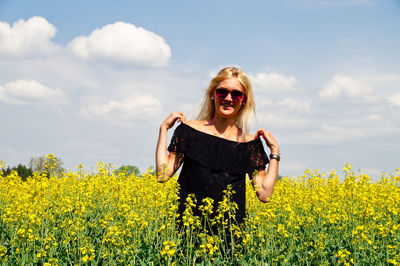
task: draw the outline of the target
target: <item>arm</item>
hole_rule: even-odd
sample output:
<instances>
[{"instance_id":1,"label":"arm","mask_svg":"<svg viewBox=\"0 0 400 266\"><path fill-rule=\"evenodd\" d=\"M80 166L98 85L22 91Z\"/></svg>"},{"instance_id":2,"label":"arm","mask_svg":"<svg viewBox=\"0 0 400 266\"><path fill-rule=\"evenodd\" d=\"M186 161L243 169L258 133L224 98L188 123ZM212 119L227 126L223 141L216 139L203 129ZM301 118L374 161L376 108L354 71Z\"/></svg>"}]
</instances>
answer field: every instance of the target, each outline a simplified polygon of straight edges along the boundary
<instances>
[{"instance_id":1,"label":"arm","mask_svg":"<svg viewBox=\"0 0 400 266\"><path fill-rule=\"evenodd\" d=\"M170 114L166 120L161 124L159 131L159 135L156 150L156 174L158 182L166 182L176 171L180 166L182 162L181 158L175 153L171 151L168 155L167 148L167 132L175 123L177 121L185 122L186 118L184 114L175 112Z\"/></svg>"},{"instance_id":2,"label":"arm","mask_svg":"<svg viewBox=\"0 0 400 266\"><path fill-rule=\"evenodd\" d=\"M269 197L272 195L275 184L277 180L279 167L279 162L275 159L271 159L268 166L267 171L263 170L258 173L257 175L253 177L252 181L253 185L257 188L257 195L260 200L265 203L269 202ZM266 143L269 148L270 148L271 154L279 155L279 146L274 138L268 130L261 129L257 131L256 138L262 136Z\"/></svg>"}]
</instances>

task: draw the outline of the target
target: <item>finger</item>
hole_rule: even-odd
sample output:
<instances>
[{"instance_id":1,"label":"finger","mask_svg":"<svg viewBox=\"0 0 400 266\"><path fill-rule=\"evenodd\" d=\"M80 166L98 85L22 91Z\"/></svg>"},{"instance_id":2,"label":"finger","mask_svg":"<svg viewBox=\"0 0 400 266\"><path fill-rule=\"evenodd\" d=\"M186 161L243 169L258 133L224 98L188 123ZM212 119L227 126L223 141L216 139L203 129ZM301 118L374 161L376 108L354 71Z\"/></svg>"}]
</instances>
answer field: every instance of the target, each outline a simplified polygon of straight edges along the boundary
<instances>
[{"instance_id":1,"label":"finger","mask_svg":"<svg viewBox=\"0 0 400 266\"><path fill-rule=\"evenodd\" d=\"M258 129L256 133L255 138L256 139L263 135L263 131L260 129Z\"/></svg>"},{"instance_id":2,"label":"finger","mask_svg":"<svg viewBox=\"0 0 400 266\"><path fill-rule=\"evenodd\" d=\"M186 118L184 114L183 113L179 113L179 120L177 121L181 122L185 122L186 120Z\"/></svg>"},{"instance_id":3,"label":"finger","mask_svg":"<svg viewBox=\"0 0 400 266\"><path fill-rule=\"evenodd\" d=\"M259 130L257 130L255 135L254 138L255 139L259 138Z\"/></svg>"},{"instance_id":4,"label":"finger","mask_svg":"<svg viewBox=\"0 0 400 266\"><path fill-rule=\"evenodd\" d=\"M180 119L180 117L179 113L175 112L173 112L173 114L172 112L168 118L167 117L168 128L169 128L173 127L176 122L176 121Z\"/></svg>"},{"instance_id":5,"label":"finger","mask_svg":"<svg viewBox=\"0 0 400 266\"><path fill-rule=\"evenodd\" d=\"M186 121L186 117L184 113L180 112L179 115L179 119L180 117L179 121L181 122L185 122Z\"/></svg>"},{"instance_id":6,"label":"finger","mask_svg":"<svg viewBox=\"0 0 400 266\"><path fill-rule=\"evenodd\" d=\"M271 140L272 136L269 130L261 129L260 130L260 134L266 142L267 144L268 145Z\"/></svg>"}]
</instances>

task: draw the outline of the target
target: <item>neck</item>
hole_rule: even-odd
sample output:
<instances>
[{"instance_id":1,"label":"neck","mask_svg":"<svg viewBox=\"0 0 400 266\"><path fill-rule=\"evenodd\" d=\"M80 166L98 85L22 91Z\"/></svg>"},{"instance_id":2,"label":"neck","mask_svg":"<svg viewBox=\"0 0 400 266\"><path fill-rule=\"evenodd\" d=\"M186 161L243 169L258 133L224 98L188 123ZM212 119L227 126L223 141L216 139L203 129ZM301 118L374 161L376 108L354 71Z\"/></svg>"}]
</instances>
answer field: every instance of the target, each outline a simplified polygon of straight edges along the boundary
<instances>
[{"instance_id":1,"label":"neck","mask_svg":"<svg viewBox=\"0 0 400 266\"><path fill-rule=\"evenodd\" d=\"M222 134L223 133L226 131L230 131L232 129L237 127L236 124L236 120L231 118L226 118L218 117L214 116L210 121L215 127L218 132Z\"/></svg>"}]
</instances>

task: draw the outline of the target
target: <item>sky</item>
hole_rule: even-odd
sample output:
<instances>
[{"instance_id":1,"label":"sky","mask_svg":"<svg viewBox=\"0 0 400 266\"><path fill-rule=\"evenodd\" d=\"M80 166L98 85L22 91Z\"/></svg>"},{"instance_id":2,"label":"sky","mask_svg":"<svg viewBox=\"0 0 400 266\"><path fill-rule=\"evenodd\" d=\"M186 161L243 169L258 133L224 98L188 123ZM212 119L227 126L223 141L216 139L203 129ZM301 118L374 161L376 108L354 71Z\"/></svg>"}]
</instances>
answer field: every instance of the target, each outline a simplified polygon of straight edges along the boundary
<instances>
[{"instance_id":1,"label":"sky","mask_svg":"<svg viewBox=\"0 0 400 266\"><path fill-rule=\"evenodd\" d=\"M196 117L202 96L212 77L224 66L235 66L245 71L252 82L256 103L256 120L252 127L252 133L261 128L269 129L279 143L281 152L280 175L299 176L307 169L328 173L333 169L340 174L344 165L350 163L354 170L369 174L374 180L384 173L394 173L400 163L400 0L354 0L208 1L124 1L56 1L0 0L0 157L7 165L28 164L31 158L52 153L64 161L64 167L74 171L81 162L86 169L93 169L99 161L116 165L136 165L142 172L154 164L155 150L160 123L173 111L184 112L190 120ZM167 137L172 137L173 127Z\"/></svg>"}]
</instances>

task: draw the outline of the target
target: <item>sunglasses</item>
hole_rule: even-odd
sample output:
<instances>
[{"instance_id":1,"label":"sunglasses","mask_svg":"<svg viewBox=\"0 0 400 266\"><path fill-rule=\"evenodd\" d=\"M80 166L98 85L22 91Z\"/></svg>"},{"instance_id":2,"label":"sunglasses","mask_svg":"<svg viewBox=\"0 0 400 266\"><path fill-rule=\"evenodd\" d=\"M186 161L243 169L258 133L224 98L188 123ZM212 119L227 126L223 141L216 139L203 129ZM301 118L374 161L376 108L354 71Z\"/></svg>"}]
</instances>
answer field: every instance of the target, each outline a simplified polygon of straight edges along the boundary
<instances>
[{"instance_id":1,"label":"sunglasses","mask_svg":"<svg viewBox=\"0 0 400 266\"><path fill-rule=\"evenodd\" d=\"M216 91L216 96L221 99L225 99L228 95L229 93L231 96L233 101L239 101L243 99L244 97L244 93L241 91L237 90L233 90L231 91L225 88L217 88Z\"/></svg>"}]
</instances>

